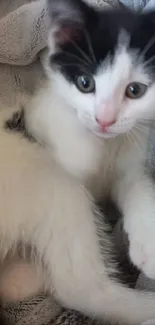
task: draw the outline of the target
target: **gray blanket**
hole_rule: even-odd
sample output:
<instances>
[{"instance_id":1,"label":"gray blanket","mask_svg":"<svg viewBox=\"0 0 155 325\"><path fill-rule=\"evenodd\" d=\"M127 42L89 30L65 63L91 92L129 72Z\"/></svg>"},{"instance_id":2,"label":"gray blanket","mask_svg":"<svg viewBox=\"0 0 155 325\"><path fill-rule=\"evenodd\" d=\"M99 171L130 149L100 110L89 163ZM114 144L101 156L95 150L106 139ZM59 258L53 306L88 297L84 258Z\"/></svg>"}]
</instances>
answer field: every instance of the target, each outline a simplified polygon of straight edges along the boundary
<instances>
[{"instance_id":1,"label":"gray blanket","mask_svg":"<svg viewBox=\"0 0 155 325\"><path fill-rule=\"evenodd\" d=\"M0 104L15 105L19 105L26 99L26 95L32 92L37 85L37 81L41 79L43 75L41 67L38 59L40 51L45 48L47 41L47 35L48 23L46 6L44 0L33 1L29 0L1 0L0 5L0 78Z\"/></svg>"},{"instance_id":2,"label":"gray blanket","mask_svg":"<svg viewBox=\"0 0 155 325\"><path fill-rule=\"evenodd\" d=\"M16 105L17 108L27 100L27 96L34 91L40 81L45 77L39 60L40 52L46 47L47 41L48 20L45 0L1 0L0 3L0 105ZM51 298L44 296L39 296L27 301L16 304L3 306L0 310L0 324L25 325L23 324L36 325L47 325L51 324L56 325L92 325L98 323L72 311L68 311L64 310L55 302ZM95 5L104 6L108 5L113 6L119 6L118 0L85 0L91 2ZM138 282L138 286L153 289L154 283L149 284L142 274ZM138 0L121 0L126 4L138 2ZM125 259L126 272L129 273L128 265ZM135 274L131 272L133 278L135 283ZM117 238L119 232L117 226ZM139 0L140 6L143 1ZM155 0L149 0L150 2Z\"/></svg>"}]
</instances>

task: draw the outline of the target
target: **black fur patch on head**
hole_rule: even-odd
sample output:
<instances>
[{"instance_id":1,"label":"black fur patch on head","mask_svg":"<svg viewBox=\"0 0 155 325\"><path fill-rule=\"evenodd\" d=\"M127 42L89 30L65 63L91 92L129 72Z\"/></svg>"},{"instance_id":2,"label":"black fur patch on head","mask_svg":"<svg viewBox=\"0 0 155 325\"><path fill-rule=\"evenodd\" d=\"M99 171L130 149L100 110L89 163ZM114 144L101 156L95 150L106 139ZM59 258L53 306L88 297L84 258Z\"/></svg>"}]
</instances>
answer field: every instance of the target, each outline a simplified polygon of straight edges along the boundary
<instances>
[{"instance_id":1,"label":"black fur patch on head","mask_svg":"<svg viewBox=\"0 0 155 325\"><path fill-rule=\"evenodd\" d=\"M81 34L79 39L72 38L60 45L56 53L51 56L51 64L57 68L72 82L74 82L77 75L85 73L91 74L95 73L100 64L109 56L112 58L117 47L119 35L122 30L126 31L129 36L129 49L138 50L140 54L146 47L149 41L154 39L151 45L144 54L143 61L147 60L155 54L155 12L142 14L136 13L125 9L96 11L98 10L91 8L86 4L83 8L78 6L79 13L83 19L81 23ZM66 10L69 10L68 6L71 2L71 0L54 0L58 3L63 3L63 8L67 2ZM155 58L150 62L151 66L155 66ZM77 0L72 0L72 5L72 7L77 4ZM74 17L72 17L72 24L70 27L74 28ZM84 1L78 0L78 4ZM60 7L59 9L59 16L60 14ZM59 28L61 29L61 24Z\"/></svg>"}]
</instances>

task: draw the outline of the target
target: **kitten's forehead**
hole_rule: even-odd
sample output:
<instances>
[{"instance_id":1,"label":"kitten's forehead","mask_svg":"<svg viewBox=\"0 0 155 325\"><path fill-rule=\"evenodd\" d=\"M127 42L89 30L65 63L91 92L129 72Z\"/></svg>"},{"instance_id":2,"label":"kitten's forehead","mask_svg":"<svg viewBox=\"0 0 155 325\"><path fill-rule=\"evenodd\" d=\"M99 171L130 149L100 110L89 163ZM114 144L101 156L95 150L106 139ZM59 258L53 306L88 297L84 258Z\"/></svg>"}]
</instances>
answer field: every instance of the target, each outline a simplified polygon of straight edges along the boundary
<instances>
[{"instance_id":1,"label":"kitten's forehead","mask_svg":"<svg viewBox=\"0 0 155 325\"><path fill-rule=\"evenodd\" d=\"M101 64L109 58L113 61L119 48L125 48L132 56L132 60L139 57L142 62L151 59L155 52L155 40L153 23L149 21L149 18L129 12L108 10L107 12L104 11L98 12L98 19L95 18L95 21L89 21L89 23L83 31L83 36L75 42L71 42L62 46L61 50L54 54L52 58L52 63L57 63L62 71L70 80L74 79L76 75L82 72L86 72L95 74ZM154 42L152 42L150 48L148 45L150 41L154 36ZM151 62L151 66L155 64L155 58ZM141 52L146 55L141 56ZM136 55L132 54L136 53Z\"/></svg>"},{"instance_id":2,"label":"kitten's forehead","mask_svg":"<svg viewBox=\"0 0 155 325\"><path fill-rule=\"evenodd\" d=\"M128 48L130 43L130 36L128 32L123 27L118 34L118 48L125 47L123 48Z\"/></svg>"},{"instance_id":3,"label":"kitten's forehead","mask_svg":"<svg viewBox=\"0 0 155 325\"><path fill-rule=\"evenodd\" d=\"M151 57L155 52L155 24L153 20L151 20L151 16L147 16L134 13L130 11L110 11L108 12L104 12L99 13L99 17L97 25L93 33L91 30L91 40L94 47L98 49L97 53L98 61L102 59L109 53L114 54L117 46L126 46L130 50L145 54L142 58L145 60ZM147 51L144 49L147 48Z\"/></svg>"},{"instance_id":4,"label":"kitten's forehead","mask_svg":"<svg viewBox=\"0 0 155 325\"><path fill-rule=\"evenodd\" d=\"M120 43L118 43L118 44L113 55L113 59L111 61L111 56L107 57L107 59L99 64L97 70L96 75L101 75L109 73L115 75L117 75L116 71L120 70L120 73L118 74L123 74L124 79L126 78L133 69L133 67L136 61L136 56L134 52L128 50L128 48L127 44L125 45L120 45Z\"/></svg>"},{"instance_id":5,"label":"kitten's forehead","mask_svg":"<svg viewBox=\"0 0 155 325\"><path fill-rule=\"evenodd\" d=\"M136 81L141 83L148 84L152 81L150 75L145 71L145 67L138 60L137 53L131 50L129 50L127 45L122 46L118 45L115 52L113 56L113 60L110 59L110 57L108 58L99 65L97 71L95 75L96 86L96 90L98 94L101 98L105 100L110 98L117 93L116 95L124 93L126 87L131 83Z\"/></svg>"}]
</instances>

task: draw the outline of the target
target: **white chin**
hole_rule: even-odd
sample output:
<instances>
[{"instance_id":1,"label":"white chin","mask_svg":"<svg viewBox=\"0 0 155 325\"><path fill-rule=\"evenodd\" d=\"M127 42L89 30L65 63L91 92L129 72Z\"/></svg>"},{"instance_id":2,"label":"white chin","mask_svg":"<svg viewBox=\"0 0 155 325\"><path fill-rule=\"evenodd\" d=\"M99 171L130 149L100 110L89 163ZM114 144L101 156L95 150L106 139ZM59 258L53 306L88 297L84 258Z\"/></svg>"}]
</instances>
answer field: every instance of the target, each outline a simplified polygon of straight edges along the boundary
<instances>
[{"instance_id":1,"label":"white chin","mask_svg":"<svg viewBox=\"0 0 155 325\"><path fill-rule=\"evenodd\" d=\"M109 133L107 133L95 132L96 135L101 138L105 138L105 139L117 137L119 134Z\"/></svg>"}]
</instances>

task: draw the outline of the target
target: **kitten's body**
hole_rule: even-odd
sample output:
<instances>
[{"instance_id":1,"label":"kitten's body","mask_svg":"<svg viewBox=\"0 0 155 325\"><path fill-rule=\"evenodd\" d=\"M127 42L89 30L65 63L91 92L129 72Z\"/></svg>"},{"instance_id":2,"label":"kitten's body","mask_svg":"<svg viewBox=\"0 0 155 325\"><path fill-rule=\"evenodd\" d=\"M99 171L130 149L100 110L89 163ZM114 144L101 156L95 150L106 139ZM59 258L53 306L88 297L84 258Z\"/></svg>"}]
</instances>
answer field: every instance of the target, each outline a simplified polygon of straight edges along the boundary
<instances>
[{"instance_id":1,"label":"kitten's body","mask_svg":"<svg viewBox=\"0 0 155 325\"><path fill-rule=\"evenodd\" d=\"M148 259L143 251L143 242L147 248L147 244L145 241L147 228L148 226L148 235L151 242L148 241L148 253L154 255L155 248L153 243L155 230L153 226L154 222L155 204L155 192L153 183L147 169L146 164L150 131L150 125L143 130L139 130L132 138L121 135L115 138L104 139L98 138L80 124L75 114L59 98L55 99L55 93L51 91L52 85L50 80L46 85L31 102L26 113L26 120L30 133L47 145L47 147L52 149L52 154L66 171L78 178L88 189L98 201L111 197L115 202L125 216L124 221L124 226L129 236L134 236L134 248L131 257L134 263L151 277L154 277L155 272L154 265L154 257ZM144 226L144 232L141 233L140 223ZM47 107L44 111L42 107ZM149 227L149 217L151 222Z\"/></svg>"},{"instance_id":2,"label":"kitten's body","mask_svg":"<svg viewBox=\"0 0 155 325\"><path fill-rule=\"evenodd\" d=\"M154 295L138 292L125 288L115 280L116 265L111 262L111 254L109 238L106 232L107 228L104 224L104 219L100 224L100 216L91 199L79 182L63 170L53 159L48 150L24 139L18 134L1 130L0 135L1 167L0 171L1 187L0 204L2 213L0 218L1 232L1 250L4 255L20 241L30 244L37 249L38 255L44 263L45 271L45 287L67 307L76 309L90 315L107 318L115 322L137 324L144 320L155 317L154 305L155 301ZM102 231L102 256L100 251L95 220ZM5 121L11 114L5 110L1 115L1 121Z\"/></svg>"},{"instance_id":3,"label":"kitten's body","mask_svg":"<svg viewBox=\"0 0 155 325\"><path fill-rule=\"evenodd\" d=\"M120 134L116 138L103 139L102 133L94 118L94 108L99 106L94 100L94 94L80 96L73 82L75 71L71 69L70 73L64 70L64 61L58 70L53 63L52 80L34 97L25 112L27 132L42 144L41 146L22 138L16 134L10 134L3 130L0 131L0 150L1 154L0 183L0 236L2 240L2 251L5 255L9 249L19 241L30 244L35 247L45 267L45 285L65 306L79 310L87 314L107 318L113 321L137 325L144 321L155 317L155 296L126 288L115 279L116 266L111 263L109 240L103 219L102 234L102 256L100 249L96 223L99 218L99 214L90 195L86 192L85 186L96 196L111 194L121 209L124 215L124 225L129 235L130 245L130 255L137 265L149 274L154 275L154 236L155 232L154 221L155 194L152 182L144 171L147 137L143 132L139 140L142 144L137 147ZM56 26L69 27L69 36L75 21L82 25L86 13L92 17L98 15L79 0L51 0L53 25L56 19ZM125 133L130 130L134 120L128 116L123 124L119 124L119 132L115 124L115 133ZM102 84L106 89L105 94L108 94L109 83L118 81L118 74L114 73L117 78L106 79L106 84L102 79L99 83L100 94L104 93L102 89ZM128 52L121 58L124 71L129 74L131 64ZM143 83L148 81L148 76L140 70L136 75ZM149 110L153 113L154 98L149 96ZM135 105L136 110L140 107L146 108L147 98L139 106ZM139 17L129 14L137 24ZM107 76L107 73L99 73L98 78ZM63 34L59 33L60 41L64 41ZM131 82L130 78L123 73L127 82ZM145 239L146 229L149 237L147 243ZM126 104L124 108L128 107L130 113L132 106ZM109 107L106 118L114 104ZM126 13L122 13L122 19L126 18ZM104 18L109 17L109 13L105 13ZM79 65L74 61L74 69ZM2 122L7 118L2 115ZM50 47L51 51L55 53L55 49ZM150 248L152 252L149 260Z\"/></svg>"}]
</instances>

